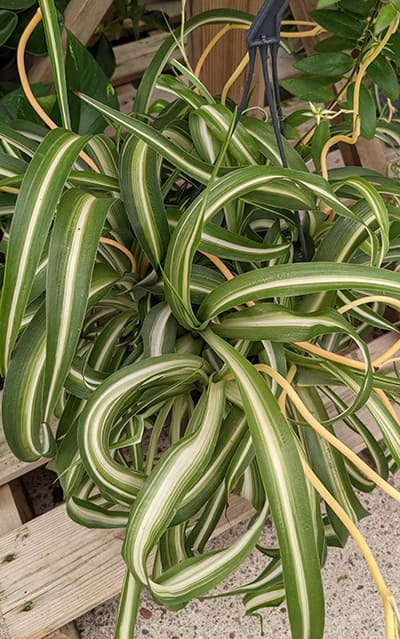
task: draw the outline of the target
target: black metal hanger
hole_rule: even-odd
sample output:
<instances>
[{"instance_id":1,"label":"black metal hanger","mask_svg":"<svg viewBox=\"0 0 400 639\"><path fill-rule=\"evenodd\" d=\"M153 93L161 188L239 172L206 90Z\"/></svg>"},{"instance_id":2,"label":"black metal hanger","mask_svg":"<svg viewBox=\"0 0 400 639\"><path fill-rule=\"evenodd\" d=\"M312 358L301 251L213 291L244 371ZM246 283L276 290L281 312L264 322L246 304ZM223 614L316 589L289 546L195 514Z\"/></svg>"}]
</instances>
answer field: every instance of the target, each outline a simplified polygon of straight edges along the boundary
<instances>
[{"instance_id":1,"label":"black metal hanger","mask_svg":"<svg viewBox=\"0 0 400 639\"><path fill-rule=\"evenodd\" d=\"M254 19L246 37L249 57L248 73L242 98L237 111L236 122L238 122L248 100L255 67L257 49L260 54L266 98L283 168L288 168L287 160L282 140L284 133L284 126L280 100L277 59L280 42L280 34L282 17L289 3L289 0L265 0L260 10ZM308 259L303 228L301 222L299 212L295 210L294 214L298 233L300 247L305 261ZM268 61L269 55L271 60L272 82L270 76Z\"/></svg>"}]
</instances>

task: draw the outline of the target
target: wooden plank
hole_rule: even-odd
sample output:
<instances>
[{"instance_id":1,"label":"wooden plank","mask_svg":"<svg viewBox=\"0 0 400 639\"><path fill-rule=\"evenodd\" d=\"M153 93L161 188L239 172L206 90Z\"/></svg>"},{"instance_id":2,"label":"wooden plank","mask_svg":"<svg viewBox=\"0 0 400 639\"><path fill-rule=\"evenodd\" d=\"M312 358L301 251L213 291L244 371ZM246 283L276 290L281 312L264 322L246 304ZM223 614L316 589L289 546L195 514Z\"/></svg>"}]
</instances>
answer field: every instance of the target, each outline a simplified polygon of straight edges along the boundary
<instances>
[{"instance_id":1,"label":"wooden plank","mask_svg":"<svg viewBox=\"0 0 400 639\"><path fill-rule=\"evenodd\" d=\"M70 0L65 10L64 17L65 26L85 45L87 44L106 13L112 4L113 0L96 0L96 3L91 0ZM30 82L36 82L51 81L52 77L49 61L47 57L42 57L36 59L29 73Z\"/></svg>"},{"instance_id":2,"label":"wooden plank","mask_svg":"<svg viewBox=\"0 0 400 639\"><path fill-rule=\"evenodd\" d=\"M25 474L31 470L45 464L47 460L43 459L30 463L23 462L17 459L12 452L11 452L5 439L1 421L1 416L0 419L0 486L4 485L16 478ZM0 405L1 403L1 395L0 397Z\"/></svg>"},{"instance_id":3,"label":"wooden plank","mask_svg":"<svg viewBox=\"0 0 400 639\"><path fill-rule=\"evenodd\" d=\"M96 0L96 3L91 0L70 0L65 10L64 17L66 27L86 46L93 34L112 4L114 0Z\"/></svg>"},{"instance_id":4,"label":"wooden plank","mask_svg":"<svg viewBox=\"0 0 400 639\"><path fill-rule=\"evenodd\" d=\"M16 528L21 524L21 517L15 501L11 487L9 485L0 486L0 510L1 514L0 523L0 535L3 535Z\"/></svg>"},{"instance_id":5,"label":"wooden plank","mask_svg":"<svg viewBox=\"0 0 400 639\"><path fill-rule=\"evenodd\" d=\"M136 94L136 89L131 83L123 85L116 87L116 94L117 94L121 112L127 114L132 111L133 104Z\"/></svg>"},{"instance_id":6,"label":"wooden plank","mask_svg":"<svg viewBox=\"0 0 400 639\"><path fill-rule=\"evenodd\" d=\"M171 20L176 21L181 16L181 12L182 4L181 0L166 0L162 1L154 0L147 0L145 4L147 9L154 11L161 11L165 13Z\"/></svg>"},{"instance_id":7,"label":"wooden plank","mask_svg":"<svg viewBox=\"0 0 400 639\"><path fill-rule=\"evenodd\" d=\"M85 529L69 519L63 505L51 511L18 528L0 539L0 608L12 639L40 639L60 626L89 610L120 591L125 566L120 555L123 530L107 530ZM232 502L215 532L215 536L224 532L250 516L254 511L245 499L233 496Z\"/></svg>"},{"instance_id":8,"label":"wooden plank","mask_svg":"<svg viewBox=\"0 0 400 639\"><path fill-rule=\"evenodd\" d=\"M17 528L23 523L32 518L32 513L26 500L18 480L11 483L0 487L0 510L1 514L0 523L0 535L4 535ZM73 623L69 623L59 629L56 633L49 635L47 639L79 639L80 636ZM6 555L6 560L8 561L12 558Z\"/></svg>"},{"instance_id":9,"label":"wooden plank","mask_svg":"<svg viewBox=\"0 0 400 639\"><path fill-rule=\"evenodd\" d=\"M383 144L380 139L374 138L370 140L360 137L356 143L356 147L360 165L374 170L385 175L388 163L388 160L385 154Z\"/></svg>"},{"instance_id":10,"label":"wooden plank","mask_svg":"<svg viewBox=\"0 0 400 639\"><path fill-rule=\"evenodd\" d=\"M116 67L111 81L115 87L129 82L140 77L144 72L155 54L168 35L166 32L155 32L148 37L113 47L116 61ZM174 59L183 60L180 52L176 50L173 55Z\"/></svg>"},{"instance_id":11,"label":"wooden plank","mask_svg":"<svg viewBox=\"0 0 400 639\"><path fill-rule=\"evenodd\" d=\"M317 0L302 0L300 3L299 0L292 0L290 3L290 8L292 13L295 20L311 20L309 15L312 10L316 9L317 5ZM318 37L310 37L302 39L303 45L307 55L311 55L314 51L314 45L321 39ZM300 30L304 28L305 27L300 27Z\"/></svg>"}]
</instances>

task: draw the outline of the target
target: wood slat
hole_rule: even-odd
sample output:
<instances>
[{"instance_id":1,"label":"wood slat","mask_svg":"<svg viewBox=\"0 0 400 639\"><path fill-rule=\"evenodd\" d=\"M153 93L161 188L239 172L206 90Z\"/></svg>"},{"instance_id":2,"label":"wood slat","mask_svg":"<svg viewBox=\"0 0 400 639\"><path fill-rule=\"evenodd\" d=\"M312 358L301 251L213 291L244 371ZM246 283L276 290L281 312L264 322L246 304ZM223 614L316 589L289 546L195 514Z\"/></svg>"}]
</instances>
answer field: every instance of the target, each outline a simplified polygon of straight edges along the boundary
<instances>
[{"instance_id":1,"label":"wood slat","mask_svg":"<svg viewBox=\"0 0 400 639\"><path fill-rule=\"evenodd\" d=\"M113 0L83 0L70 0L64 12L64 18L65 26L85 45L87 44L106 13L112 4ZM47 57L41 57L36 59L29 73L30 82L36 82L51 81L52 77L49 61Z\"/></svg>"},{"instance_id":2,"label":"wood slat","mask_svg":"<svg viewBox=\"0 0 400 639\"><path fill-rule=\"evenodd\" d=\"M148 37L113 47L116 61L116 67L111 81L115 87L129 82L140 77L144 72L151 61L154 55L169 34L165 32L155 32ZM179 60L183 60L180 53L177 49L173 57Z\"/></svg>"},{"instance_id":3,"label":"wood slat","mask_svg":"<svg viewBox=\"0 0 400 639\"><path fill-rule=\"evenodd\" d=\"M71 521L66 514L64 506L60 506L22 526L0 539L0 581L1 585L0 608L12 639L40 639L63 624L73 619L120 592L124 569L120 554L123 531L86 529ZM246 501L238 497L234 497L231 504L216 530L215 535L221 534L252 514L253 510Z\"/></svg>"},{"instance_id":4,"label":"wood slat","mask_svg":"<svg viewBox=\"0 0 400 639\"><path fill-rule=\"evenodd\" d=\"M22 462L16 458L9 448L5 440L0 416L0 487L34 469L46 463L46 460L42 459L31 463ZM1 393L0 395L0 406L1 404Z\"/></svg>"},{"instance_id":5,"label":"wood slat","mask_svg":"<svg viewBox=\"0 0 400 639\"><path fill-rule=\"evenodd\" d=\"M292 0L290 3L290 8L293 15L294 19L299 20L310 20L310 12L317 8L317 0L301 0L301 2L298 0ZM315 44L319 41L319 37L303 38L302 42L307 55L311 55L314 51ZM301 30L305 27L300 27Z\"/></svg>"},{"instance_id":6,"label":"wood slat","mask_svg":"<svg viewBox=\"0 0 400 639\"><path fill-rule=\"evenodd\" d=\"M0 535L3 535L16 528L21 524L21 518L13 494L10 484L4 486L0 486L0 510L1 514L0 521Z\"/></svg>"},{"instance_id":7,"label":"wood slat","mask_svg":"<svg viewBox=\"0 0 400 639\"><path fill-rule=\"evenodd\" d=\"M148 10L155 11L160 11L165 13L169 17L171 21L176 22L180 18L181 14L182 3L181 0L166 0L162 1L154 0L147 1L146 1L145 5Z\"/></svg>"},{"instance_id":8,"label":"wood slat","mask_svg":"<svg viewBox=\"0 0 400 639\"><path fill-rule=\"evenodd\" d=\"M0 487L0 510L1 514L0 523L0 535L4 535L21 526L21 524L32 518L32 513L18 481L15 481L9 484ZM47 639L79 639L80 636L73 623L71 622L61 628L55 633L48 635ZM7 560L11 558L6 555Z\"/></svg>"}]
</instances>

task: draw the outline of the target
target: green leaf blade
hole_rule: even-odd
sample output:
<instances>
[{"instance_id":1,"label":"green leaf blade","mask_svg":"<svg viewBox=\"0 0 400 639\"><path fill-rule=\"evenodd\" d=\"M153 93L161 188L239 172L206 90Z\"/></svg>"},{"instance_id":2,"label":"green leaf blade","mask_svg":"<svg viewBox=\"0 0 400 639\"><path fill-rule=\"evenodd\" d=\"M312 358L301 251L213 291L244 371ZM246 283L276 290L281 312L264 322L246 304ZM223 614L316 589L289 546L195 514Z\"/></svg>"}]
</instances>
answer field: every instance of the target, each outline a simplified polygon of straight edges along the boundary
<instances>
[{"instance_id":1,"label":"green leaf blade","mask_svg":"<svg viewBox=\"0 0 400 639\"><path fill-rule=\"evenodd\" d=\"M14 30L17 24L18 19L16 14L10 11L4 10L0 10L0 46L3 46L10 36Z\"/></svg>"},{"instance_id":2,"label":"green leaf blade","mask_svg":"<svg viewBox=\"0 0 400 639\"><path fill-rule=\"evenodd\" d=\"M67 129L71 129L71 120L69 110L66 79L63 55L56 7L53 1L49 0L39 0L39 5L42 17L48 54L50 59L52 73L61 114L62 126Z\"/></svg>"},{"instance_id":3,"label":"green leaf blade","mask_svg":"<svg viewBox=\"0 0 400 639\"><path fill-rule=\"evenodd\" d=\"M276 527L280 545L288 607L293 639L321 639L323 634L324 616L324 603L319 562L308 494L303 471L294 438L266 382L250 363L231 346L213 333L209 328L203 334L207 342L232 370L239 388L253 441L259 468Z\"/></svg>"},{"instance_id":4,"label":"green leaf blade","mask_svg":"<svg viewBox=\"0 0 400 639\"><path fill-rule=\"evenodd\" d=\"M27 303L37 267L44 247L57 204L62 192L67 177L78 154L84 146L86 140L62 129L56 129L48 134L39 147L26 172L17 201L12 221L0 307L0 367L4 374L7 367L12 348L16 340Z\"/></svg>"},{"instance_id":5,"label":"green leaf blade","mask_svg":"<svg viewBox=\"0 0 400 639\"><path fill-rule=\"evenodd\" d=\"M46 291L47 329L46 366L44 393L46 404L44 414L45 421L49 420L71 365L79 339L85 314L87 310L87 302L98 244L105 220L111 204L111 199L100 199L71 188L61 199L50 241Z\"/></svg>"}]
</instances>

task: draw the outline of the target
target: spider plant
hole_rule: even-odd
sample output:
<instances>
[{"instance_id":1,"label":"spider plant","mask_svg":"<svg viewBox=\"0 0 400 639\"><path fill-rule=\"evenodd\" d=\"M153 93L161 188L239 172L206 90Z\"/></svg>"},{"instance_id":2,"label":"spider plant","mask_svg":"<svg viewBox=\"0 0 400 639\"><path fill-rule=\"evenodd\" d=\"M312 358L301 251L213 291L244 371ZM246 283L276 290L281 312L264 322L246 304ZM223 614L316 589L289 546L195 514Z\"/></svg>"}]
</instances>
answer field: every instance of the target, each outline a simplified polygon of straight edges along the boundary
<instances>
[{"instance_id":1,"label":"spider plant","mask_svg":"<svg viewBox=\"0 0 400 639\"><path fill-rule=\"evenodd\" d=\"M12 451L25 462L48 456L62 481L69 515L84 526L124 528L122 553L127 566L115 636L124 639L133 635L141 589L148 588L159 603L174 610L205 594L237 567L256 546L267 519L274 521L279 546L259 549L265 556L265 569L256 580L239 588L247 614L286 601L293 639L317 639L323 637L324 603L320 572L329 545L344 545L350 532L361 548L383 600L388 639L399 636L397 607L355 522L367 514L355 490L370 491L376 484L400 502L400 496L386 480L400 463L400 433L394 407L400 384L391 351L372 362L365 340L373 328L399 333L383 314L384 304L399 308L400 281L396 271L399 239L400 191L396 182L373 173L367 181L351 168L330 180L309 171L302 157L284 141L289 167L283 169L270 123L244 115L234 129L235 106L221 104L187 67L171 61L175 76L162 73L167 60L189 31L208 23L250 25L251 15L219 9L195 17L164 43L142 79L132 115L125 115L85 94L79 97L115 126L115 137L80 135L69 130L68 94L53 1L39 0L64 127L51 130L21 120L0 125L1 154L0 211L5 265L1 267L0 340L1 372L5 379L2 406L5 434ZM254 509L246 532L226 549L209 551L207 544L233 494L242 496ZM361 436L370 462L363 462L334 435L339 421ZM293 210L300 210L311 260L302 262ZM359 416L362 408L368 409L380 433L379 442ZM151 101L155 85L172 93L173 102ZM350 389L353 400L344 405L341 390ZM342 354L357 347L360 361Z\"/></svg>"}]
</instances>

